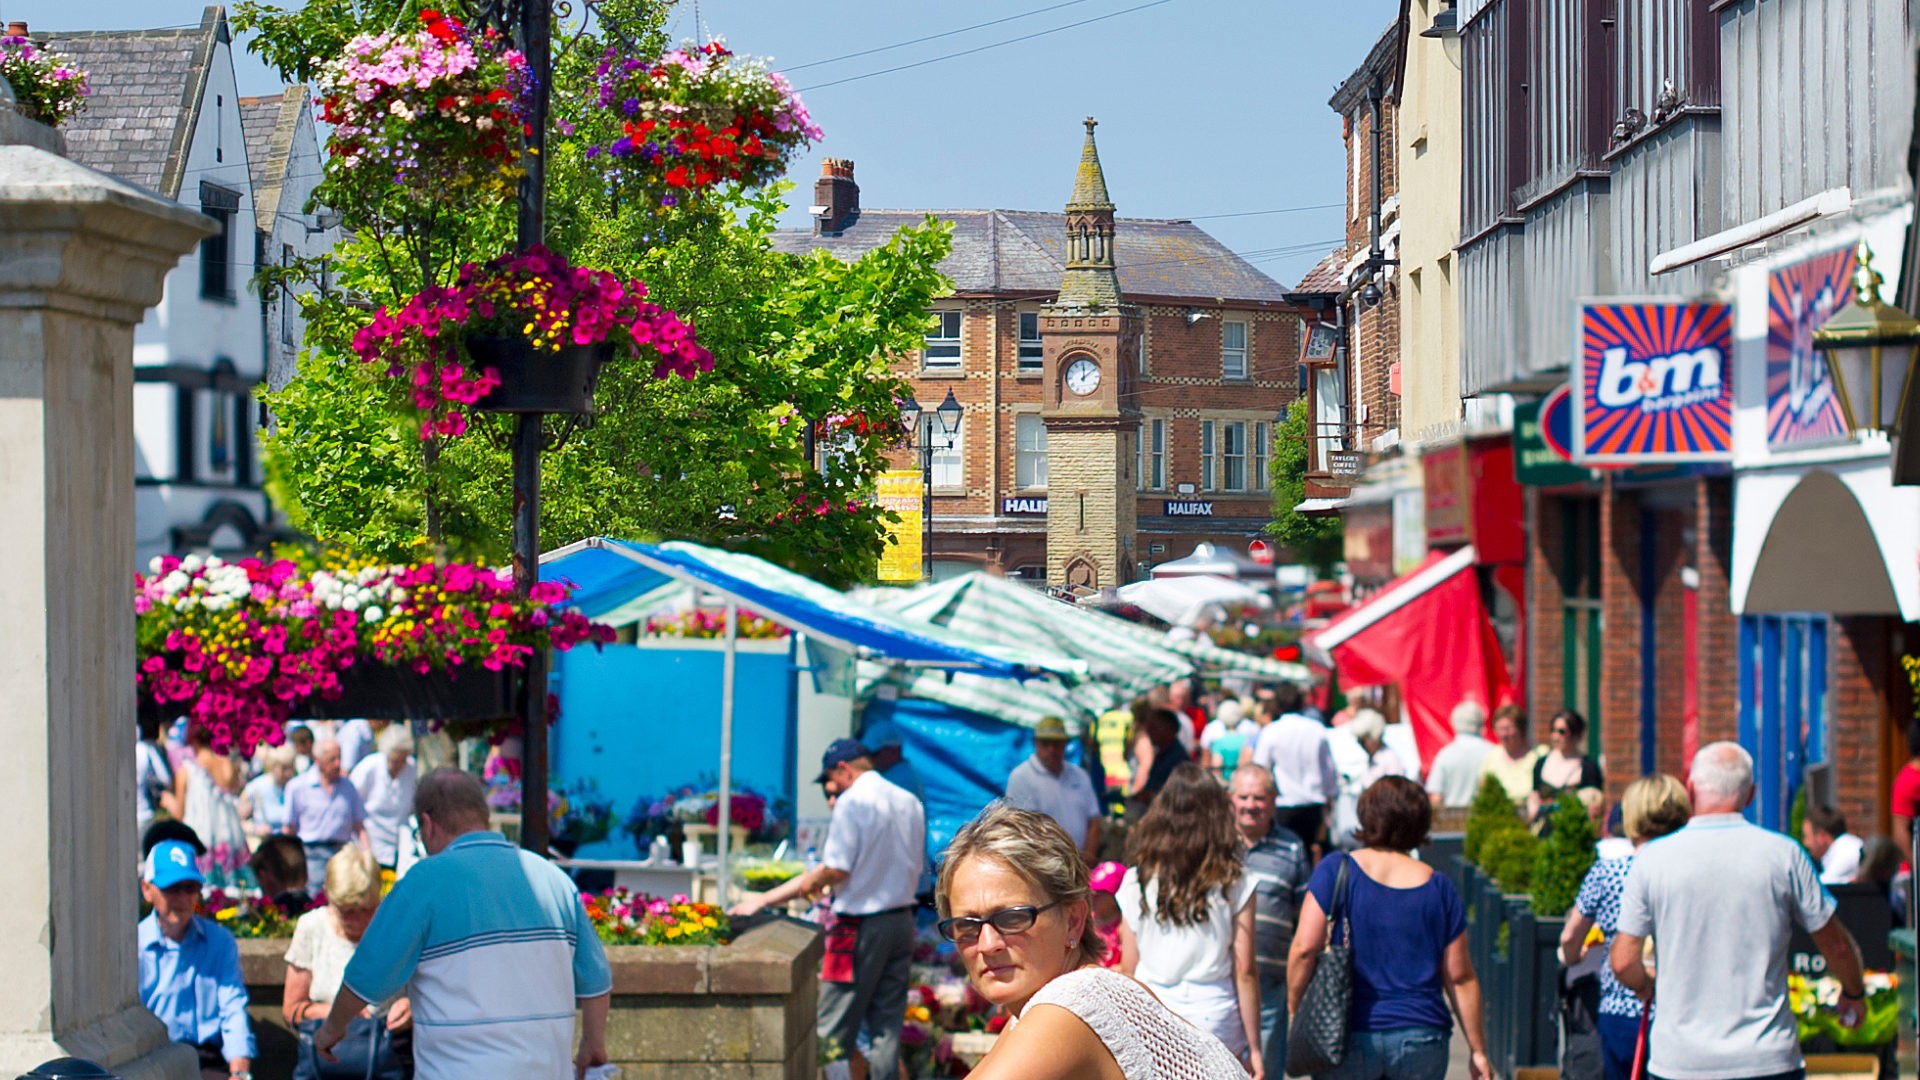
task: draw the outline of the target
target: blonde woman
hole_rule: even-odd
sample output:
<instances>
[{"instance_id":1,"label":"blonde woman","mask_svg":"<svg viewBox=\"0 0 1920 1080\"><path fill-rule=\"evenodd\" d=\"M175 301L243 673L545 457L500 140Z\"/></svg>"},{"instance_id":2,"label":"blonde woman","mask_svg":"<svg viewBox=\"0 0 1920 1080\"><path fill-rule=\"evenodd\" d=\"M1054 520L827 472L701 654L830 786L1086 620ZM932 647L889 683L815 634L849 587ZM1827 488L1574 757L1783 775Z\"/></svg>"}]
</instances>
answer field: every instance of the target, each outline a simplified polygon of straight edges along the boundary
<instances>
[{"instance_id":1,"label":"blonde woman","mask_svg":"<svg viewBox=\"0 0 1920 1080\"><path fill-rule=\"evenodd\" d=\"M322 1025L341 986L344 972L381 901L382 885L379 868L363 848L348 845L327 862L324 885L328 903L299 917L285 960L287 965L283 995L283 1013L289 1025L302 1035L303 1050L295 1072L296 1080L314 1080L322 1073L307 1039ZM370 1005L333 1050L350 1073L384 1078L402 1075L404 1067L394 1036L405 1036L410 1041L411 1017L409 1000L401 996L384 1010ZM327 1072L332 1075L342 1067L328 1063Z\"/></svg>"},{"instance_id":2,"label":"blonde woman","mask_svg":"<svg viewBox=\"0 0 1920 1080\"><path fill-rule=\"evenodd\" d=\"M1580 963L1587 951L1588 934L1597 924L1604 936L1599 948L1601 992L1597 1023L1606 1080L1629 1080L1643 1006L1639 997L1619 982L1605 960L1616 932L1622 890L1635 857L1631 854L1596 861L1586 875L1560 937L1561 962L1570 967ZM1621 800L1623 825L1635 851L1649 840L1668 835L1686 825L1691 815L1691 803L1683 782L1665 773L1640 778L1627 787Z\"/></svg>"},{"instance_id":3,"label":"blonde woman","mask_svg":"<svg viewBox=\"0 0 1920 1080\"><path fill-rule=\"evenodd\" d=\"M1137 981L1100 965L1105 946L1091 924L1088 867L1070 837L1051 817L996 802L957 834L947 850L936 889L940 934L956 944L974 989L1012 1018L994 1047L968 1076L975 1080L1244 1080L1246 1072L1224 1045L1174 1014Z\"/></svg>"}]
</instances>

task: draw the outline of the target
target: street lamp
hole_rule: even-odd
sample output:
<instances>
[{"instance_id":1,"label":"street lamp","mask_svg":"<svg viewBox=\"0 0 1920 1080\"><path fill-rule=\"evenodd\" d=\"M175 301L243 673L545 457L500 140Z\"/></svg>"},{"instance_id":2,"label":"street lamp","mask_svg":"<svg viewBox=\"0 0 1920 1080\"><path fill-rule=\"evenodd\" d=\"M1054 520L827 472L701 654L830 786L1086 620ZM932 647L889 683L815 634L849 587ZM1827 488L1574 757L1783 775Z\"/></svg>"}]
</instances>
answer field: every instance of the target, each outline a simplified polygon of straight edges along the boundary
<instances>
[{"instance_id":1,"label":"street lamp","mask_svg":"<svg viewBox=\"0 0 1920 1080\"><path fill-rule=\"evenodd\" d=\"M1871 252L1864 242L1859 245L1854 295L1850 302L1813 333L1813 348L1824 355L1849 429L1854 432L1879 431L1896 435L1901 410L1920 351L1920 320L1881 299L1882 276L1871 267Z\"/></svg>"},{"instance_id":2,"label":"street lamp","mask_svg":"<svg viewBox=\"0 0 1920 1080\"><path fill-rule=\"evenodd\" d=\"M932 581L932 457L935 447L933 439L935 433L930 424L926 439L918 438L923 409L910 394L898 406L900 423L912 446L919 450L921 457L923 530L923 578ZM942 449L951 450L965 411L949 387L942 402L934 411L938 421L939 433L945 440Z\"/></svg>"}]
</instances>

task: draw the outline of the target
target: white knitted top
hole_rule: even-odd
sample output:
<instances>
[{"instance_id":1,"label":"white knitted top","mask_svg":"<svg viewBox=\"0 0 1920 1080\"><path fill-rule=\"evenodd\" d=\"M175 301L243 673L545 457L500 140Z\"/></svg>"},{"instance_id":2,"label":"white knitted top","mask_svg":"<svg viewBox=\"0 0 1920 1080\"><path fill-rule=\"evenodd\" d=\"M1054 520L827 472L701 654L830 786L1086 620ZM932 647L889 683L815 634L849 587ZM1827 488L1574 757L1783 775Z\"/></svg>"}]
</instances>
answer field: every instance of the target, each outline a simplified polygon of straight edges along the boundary
<instances>
[{"instance_id":1,"label":"white knitted top","mask_svg":"<svg viewBox=\"0 0 1920 1080\"><path fill-rule=\"evenodd\" d=\"M1051 1005L1063 1008L1087 1024L1112 1055L1127 1080L1245 1080L1247 1072L1221 1041L1182 1019L1157 1000L1143 985L1116 971L1098 967L1086 967L1065 974L1049 982L1029 1000L1027 1007Z\"/></svg>"}]
</instances>

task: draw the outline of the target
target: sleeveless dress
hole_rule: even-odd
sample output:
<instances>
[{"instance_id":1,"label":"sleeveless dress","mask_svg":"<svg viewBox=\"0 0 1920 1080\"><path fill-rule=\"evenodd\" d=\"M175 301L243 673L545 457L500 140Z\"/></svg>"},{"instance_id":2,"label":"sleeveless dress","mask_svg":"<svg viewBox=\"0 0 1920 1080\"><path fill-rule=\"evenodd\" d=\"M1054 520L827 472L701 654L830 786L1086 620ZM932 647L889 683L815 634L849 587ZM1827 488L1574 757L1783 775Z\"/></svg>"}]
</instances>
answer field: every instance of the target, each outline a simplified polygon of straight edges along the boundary
<instances>
[{"instance_id":1,"label":"sleeveless dress","mask_svg":"<svg viewBox=\"0 0 1920 1080\"><path fill-rule=\"evenodd\" d=\"M1112 1055L1127 1080L1245 1080L1247 1071L1220 1040L1186 1022L1159 1002L1143 985L1118 972L1096 966L1071 971L1049 982L1029 1000L1027 1007L1051 1005L1063 1008L1087 1024Z\"/></svg>"},{"instance_id":2,"label":"sleeveless dress","mask_svg":"<svg viewBox=\"0 0 1920 1080\"><path fill-rule=\"evenodd\" d=\"M199 837L208 850L201 862L208 886L229 889L250 884L250 875L245 869L250 852L248 840L235 795L219 786L206 768L191 757L182 763L188 774L184 821Z\"/></svg>"}]
</instances>

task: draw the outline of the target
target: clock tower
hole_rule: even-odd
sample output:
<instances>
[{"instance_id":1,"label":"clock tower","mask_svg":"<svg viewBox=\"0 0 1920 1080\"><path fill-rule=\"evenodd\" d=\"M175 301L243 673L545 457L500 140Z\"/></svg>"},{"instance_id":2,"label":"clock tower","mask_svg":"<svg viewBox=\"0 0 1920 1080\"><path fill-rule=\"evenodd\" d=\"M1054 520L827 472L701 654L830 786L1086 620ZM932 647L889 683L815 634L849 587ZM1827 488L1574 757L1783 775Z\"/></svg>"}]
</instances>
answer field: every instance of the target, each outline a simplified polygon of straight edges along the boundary
<instances>
[{"instance_id":1,"label":"clock tower","mask_svg":"<svg viewBox=\"0 0 1920 1080\"><path fill-rule=\"evenodd\" d=\"M1094 140L1095 119L1089 117L1074 189L1065 209L1066 260L1057 299L1043 308L1040 319L1044 372L1044 413L1048 457L1047 576L1050 584L1095 589L1131 582L1136 560L1136 469L1139 419L1133 399L1142 324L1141 311L1123 302L1115 266L1115 219Z\"/></svg>"}]
</instances>

